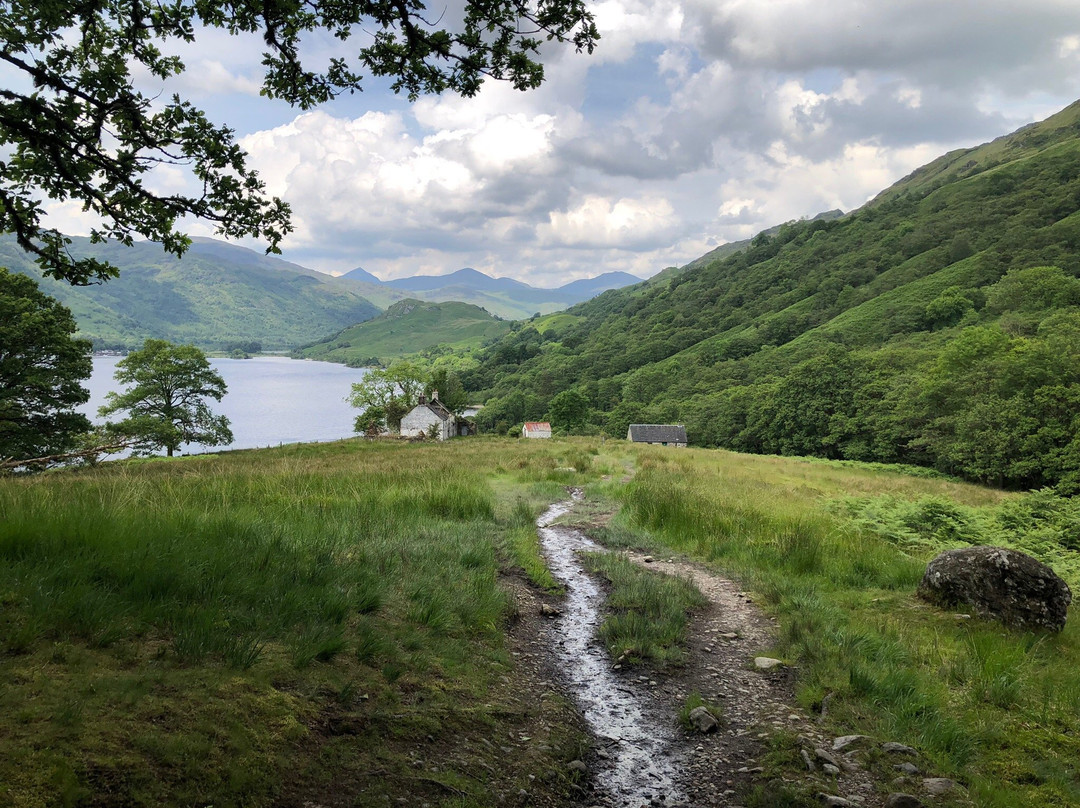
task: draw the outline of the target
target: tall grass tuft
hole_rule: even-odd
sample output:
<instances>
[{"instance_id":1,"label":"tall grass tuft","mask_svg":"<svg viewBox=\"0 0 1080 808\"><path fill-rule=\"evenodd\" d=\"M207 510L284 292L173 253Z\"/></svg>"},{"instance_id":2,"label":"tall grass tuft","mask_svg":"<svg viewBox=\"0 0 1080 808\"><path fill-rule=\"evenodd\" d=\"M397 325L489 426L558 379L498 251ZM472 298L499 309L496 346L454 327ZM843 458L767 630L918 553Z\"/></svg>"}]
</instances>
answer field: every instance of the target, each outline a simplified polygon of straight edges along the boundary
<instances>
[{"instance_id":1,"label":"tall grass tuft","mask_svg":"<svg viewBox=\"0 0 1080 808\"><path fill-rule=\"evenodd\" d=\"M583 557L588 568L603 575L612 585L606 605L611 612L598 633L614 656L626 655L631 661L649 659L662 663L679 663L685 658L682 647L690 613L707 605L704 596L688 581L643 569L624 557L606 553L589 553Z\"/></svg>"}]
</instances>

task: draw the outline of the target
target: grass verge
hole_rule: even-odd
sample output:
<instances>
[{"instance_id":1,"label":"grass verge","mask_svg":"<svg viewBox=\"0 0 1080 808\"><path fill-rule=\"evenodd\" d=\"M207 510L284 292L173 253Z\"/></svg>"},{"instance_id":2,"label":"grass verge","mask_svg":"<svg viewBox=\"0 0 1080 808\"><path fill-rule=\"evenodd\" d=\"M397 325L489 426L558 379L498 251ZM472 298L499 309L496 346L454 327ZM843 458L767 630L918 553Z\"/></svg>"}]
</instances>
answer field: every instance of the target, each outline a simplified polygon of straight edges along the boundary
<instances>
[{"instance_id":1,"label":"grass verge","mask_svg":"<svg viewBox=\"0 0 1080 808\"><path fill-rule=\"evenodd\" d=\"M639 449L639 470L623 496L631 526L648 531L669 548L721 566L756 590L781 623L780 653L798 662L800 702L814 710L829 696L831 718L838 730L855 731L916 746L934 771L957 778L981 806L1074 806L1080 804L1080 640L1075 614L1060 636L1014 632L988 621L960 619L922 603L913 596L927 561L941 548L969 543L999 543L1032 552L1076 585L1077 549L1068 543L1076 528L1072 504L1040 493L1020 497L957 483L864 468L700 451L667 452Z\"/></svg>"},{"instance_id":2,"label":"grass verge","mask_svg":"<svg viewBox=\"0 0 1080 808\"><path fill-rule=\"evenodd\" d=\"M685 656L683 645L691 611L707 606L707 601L694 585L688 581L643 569L623 556L602 552L584 554L583 559L587 569L604 577L610 584L607 606L608 612L598 634L605 643L612 657L632 663L650 660L661 665L681 663Z\"/></svg>"}]
</instances>

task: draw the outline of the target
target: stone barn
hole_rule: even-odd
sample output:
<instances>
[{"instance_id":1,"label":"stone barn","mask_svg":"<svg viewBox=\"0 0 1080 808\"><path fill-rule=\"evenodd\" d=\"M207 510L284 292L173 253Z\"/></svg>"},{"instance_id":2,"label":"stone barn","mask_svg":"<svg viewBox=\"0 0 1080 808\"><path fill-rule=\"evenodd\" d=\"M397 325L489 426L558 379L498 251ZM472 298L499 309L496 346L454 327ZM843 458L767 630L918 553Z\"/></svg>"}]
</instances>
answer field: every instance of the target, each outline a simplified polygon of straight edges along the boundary
<instances>
[{"instance_id":1,"label":"stone barn","mask_svg":"<svg viewBox=\"0 0 1080 808\"><path fill-rule=\"evenodd\" d=\"M687 437L685 427L681 425L632 424L628 428L627 440L637 443L643 443L683 448L687 447Z\"/></svg>"}]
</instances>

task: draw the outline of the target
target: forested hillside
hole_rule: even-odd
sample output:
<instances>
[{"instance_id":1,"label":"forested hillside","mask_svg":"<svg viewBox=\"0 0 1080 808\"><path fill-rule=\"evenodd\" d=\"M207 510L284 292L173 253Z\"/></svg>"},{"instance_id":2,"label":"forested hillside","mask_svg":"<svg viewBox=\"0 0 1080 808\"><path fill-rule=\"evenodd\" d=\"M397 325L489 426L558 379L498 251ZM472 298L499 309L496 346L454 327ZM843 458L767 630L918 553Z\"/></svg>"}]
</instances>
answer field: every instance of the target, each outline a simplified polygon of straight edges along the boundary
<instances>
[{"instance_id":1,"label":"forested hillside","mask_svg":"<svg viewBox=\"0 0 1080 808\"><path fill-rule=\"evenodd\" d=\"M947 154L888 189L869 204L841 219L795 222L758 237L744 250L652 283L606 293L569 310L541 331L525 323L486 352L465 383L488 400L481 422L501 431L520 421L544 416L558 393L556 412L572 416L556 426L622 435L630 422L685 422L692 443L748 451L920 464L981 481L1021 488L1053 484L1068 492L1080 489L1080 146L1080 101L1047 120L977 148ZM568 396L582 405L566 408Z\"/></svg>"}]
</instances>

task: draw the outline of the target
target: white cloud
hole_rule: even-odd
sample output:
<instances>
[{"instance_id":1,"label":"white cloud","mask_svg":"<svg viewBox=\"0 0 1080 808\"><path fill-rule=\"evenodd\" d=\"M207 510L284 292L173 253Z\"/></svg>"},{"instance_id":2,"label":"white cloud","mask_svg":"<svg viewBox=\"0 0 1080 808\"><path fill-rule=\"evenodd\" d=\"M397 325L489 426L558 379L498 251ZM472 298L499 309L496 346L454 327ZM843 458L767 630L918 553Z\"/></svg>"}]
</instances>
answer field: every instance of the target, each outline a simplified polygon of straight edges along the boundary
<instances>
[{"instance_id":1,"label":"white cloud","mask_svg":"<svg viewBox=\"0 0 1080 808\"><path fill-rule=\"evenodd\" d=\"M679 40L684 22L684 11L681 3L674 0L604 0L591 6L602 40L593 58L599 63L624 61L632 55L636 47L642 43L675 42Z\"/></svg>"},{"instance_id":2,"label":"white cloud","mask_svg":"<svg viewBox=\"0 0 1080 808\"><path fill-rule=\"evenodd\" d=\"M773 224L836 207L852 209L912 169L951 148L979 143L1060 108L1080 94L1080 4L1069 0L983 0L978 3L946 3L939 0L601 0L593 6L603 39L592 58L545 42L546 84L527 94L490 81L475 98L427 97L410 106L372 84L371 91L303 114L252 97L261 79L260 39L208 32L183 52L190 71L168 86L205 102L213 117L236 128L270 190L293 204L295 231L286 242L289 260L339 271L362 265L384 277L445 272L466 266L554 287L572 278L619 268L642 276L693 259L721 241L743 238ZM342 49L331 37L314 37L313 65ZM186 179L179 172L154 177L158 189L181 188ZM55 216L85 230L77 208L56 206ZM446 18L459 14L462 0L452 0Z\"/></svg>"},{"instance_id":3,"label":"white cloud","mask_svg":"<svg viewBox=\"0 0 1080 808\"><path fill-rule=\"evenodd\" d=\"M674 234L677 222L674 209L668 200L663 198L619 199L614 201L600 196L588 196L571 209L550 212L548 223L538 228L541 244L565 247L601 247L625 249L654 248L670 240Z\"/></svg>"}]
</instances>

